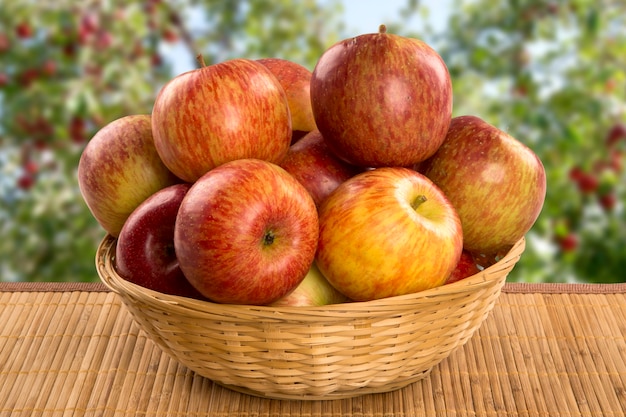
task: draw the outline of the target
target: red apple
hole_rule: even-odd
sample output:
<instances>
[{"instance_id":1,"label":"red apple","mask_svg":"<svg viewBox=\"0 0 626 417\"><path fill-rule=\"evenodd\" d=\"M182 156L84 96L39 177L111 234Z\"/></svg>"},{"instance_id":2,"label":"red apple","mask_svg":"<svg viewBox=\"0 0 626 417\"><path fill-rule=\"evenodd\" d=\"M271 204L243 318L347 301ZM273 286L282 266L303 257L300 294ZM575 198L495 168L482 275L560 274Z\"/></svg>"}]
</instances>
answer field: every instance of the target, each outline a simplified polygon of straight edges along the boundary
<instances>
[{"instance_id":1,"label":"red apple","mask_svg":"<svg viewBox=\"0 0 626 417\"><path fill-rule=\"evenodd\" d=\"M296 178L309 192L318 207L325 198L340 184L363 170L336 157L328 148L320 132L316 130L311 132L291 146L286 156L279 165Z\"/></svg>"},{"instance_id":2,"label":"red apple","mask_svg":"<svg viewBox=\"0 0 626 417\"><path fill-rule=\"evenodd\" d=\"M311 71L305 67L292 61L278 58L264 58L258 60L274 74L285 91L289 106L291 116L292 128L294 131L307 132L314 131L316 127L311 106L310 93L310 89Z\"/></svg>"},{"instance_id":3,"label":"red apple","mask_svg":"<svg viewBox=\"0 0 626 417\"><path fill-rule=\"evenodd\" d=\"M352 300L364 301L416 292L442 285L456 266L461 253L463 240L460 220L455 210L446 197L429 179L413 170L405 168L383 167L356 175L343 183L324 201L319 211L320 232L317 256L317 265L322 273L334 287Z\"/></svg>"},{"instance_id":4,"label":"red apple","mask_svg":"<svg viewBox=\"0 0 626 417\"><path fill-rule=\"evenodd\" d=\"M473 256L469 251L463 250L460 257L459 261L457 265L445 282L445 284L448 284L456 282L473 275L477 274L480 270L477 265Z\"/></svg>"},{"instance_id":5,"label":"red apple","mask_svg":"<svg viewBox=\"0 0 626 417\"><path fill-rule=\"evenodd\" d=\"M318 235L318 220L316 207L310 195L300 183L282 168L269 162L255 159L241 159L226 163L208 172L193 185L182 202L176 221L174 242L181 269L189 281L205 296L213 301L222 303L263 305L273 302L290 292L302 281L309 269L314 258Z\"/></svg>"},{"instance_id":6,"label":"red apple","mask_svg":"<svg viewBox=\"0 0 626 417\"><path fill-rule=\"evenodd\" d=\"M350 301L347 297L335 289L321 273L314 261L310 269L301 283L297 286L295 290L270 304L273 306L320 306L343 303Z\"/></svg>"},{"instance_id":7,"label":"red apple","mask_svg":"<svg viewBox=\"0 0 626 417\"><path fill-rule=\"evenodd\" d=\"M141 203L130 215L122 228L117 241L115 260L116 270L121 277L131 282L156 291L168 294L200 299L204 298L187 280L180 269L174 247L174 226L179 207L190 186L189 184L182 183L166 187L158 191Z\"/></svg>"},{"instance_id":8,"label":"red apple","mask_svg":"<svg viewBox=\"0 0 626 417\"><path fill-rule=\"evenodd\" d=\"M452 115L452 91L451 80L446 66L441 57L428 45L420 40L386 33L382 25L379 33L362 35L341 41L330 47L319 59L312 73L310 91L313 112L317 126L333 152L350 163L365 167L398 166L410 166L431 156L444 140Z\"/></svg>"},{"instance_id":9,"label":"red apple","mask_svg":"<svg viewBox=\"0 0 626 417\"><path fill-rule=\"evenodd\" d=\"M291 143L291 121L287 99L284 91L277 79L265 66L255 61L243 59L234 59L181 74L174 78L161 89L154 103L152 121L155 144L161 158L171 171L184 180L192 183L211 169L226 162L238 159L253 158L278 163L285 155Z\"/></svg>"},{"instance_id":10,"label":"red apple","mask_svg":"<svg viewBox=\"0 0 626 417\"><path fill-rule=\"evenodd\" d=\"M81 155L78 166L78 182L82 196L92 214L102 227L114 237L118 236L124 223L132 211L147 198L158 190L181 181L170 172L160 159L154 145L149 115L130 115L118 119L102 127L87 144Z\"/></svg>"},{"instance_id":11,"label":"red apple","mask_svg":"<svg viewBox=\"0 0 626 417\"><path fill-rule=\"evenodd\" d=\"M546 176L542 162L531 149L503 131L475 116L461 116L453 119L445 141L433 156L416 168L431 179L445 193L457 210L463 226L464 246L469 252L488 254L495 253L511 246L526 234L533 225L542 209L546 192Z\"/></svg>"}]
</instances>

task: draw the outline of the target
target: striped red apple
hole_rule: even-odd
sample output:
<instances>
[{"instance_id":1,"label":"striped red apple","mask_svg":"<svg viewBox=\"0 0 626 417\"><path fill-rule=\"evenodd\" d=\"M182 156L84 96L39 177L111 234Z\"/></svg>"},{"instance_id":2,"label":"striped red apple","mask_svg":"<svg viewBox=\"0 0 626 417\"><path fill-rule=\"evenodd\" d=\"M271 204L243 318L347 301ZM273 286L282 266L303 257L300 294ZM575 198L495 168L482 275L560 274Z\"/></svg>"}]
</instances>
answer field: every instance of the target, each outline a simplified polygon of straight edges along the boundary
<instances>
[{"instance_id":1,"label":"striped red apple","mask_svg":"<svg viewBox=\"0 0 626 417\"><path fill-rule=\"evenodd\" d=\"M421 40L387 33L382 25L379 33L365 34L338 42L325 51L319 59L313 71L310 92L313 112L317 126L333 152L350 163L364 167L401 166L410 166L431 156L443 142L450 123L453 102L451 79L445 63L435 50Z\"/></svg>"},{"instance_id":2,"label":"striped red apple","mask_svg":"<svg viewBox=\"0 0 626 417\"><path fill-rule=\"evenodd\" d=\"M284 157L290 145L292 132L290 112L285 91L270 70L259 62L245 59L233 59L180 74L168 82L157 95L152 112L152 126L156 148L165 165L178 176L188 182L194 182L211 169L231 160L253 158L277 163Z\"/></svg>"},{"instance_id":3,"label":"striped red apple","mask_svg":"<svg viewBox=\"0 0 626 417\"><path fill-rule=\"evenodd\" d=\"M206 297L216 302L236 304L268 304L284 296L291 291L302 281L309 270L314 258L318 239L318 219L317 210L311 196L302 185L282 168L269 162L255 159L241 159L225 163L209 171L192 185L182 202L177 215L174 234L174 244L180 267L191 284Z\"/></svg>"},{"instance_id":4,"label":"striped red apple","mask_svg":"<svg viewBox=\"0 0 626 417\"><path fill-rule=\"evenodd\" d=\"M546 175L542 162L531 149L505 132L475 116L460 116L453 119L444 142L433 156L415 168L433 181L445 193L457 210L463 226L464 248L478 254L492 254L508 249L528 232L540 214L546 194Z\"/></svg>"}]
</instances>

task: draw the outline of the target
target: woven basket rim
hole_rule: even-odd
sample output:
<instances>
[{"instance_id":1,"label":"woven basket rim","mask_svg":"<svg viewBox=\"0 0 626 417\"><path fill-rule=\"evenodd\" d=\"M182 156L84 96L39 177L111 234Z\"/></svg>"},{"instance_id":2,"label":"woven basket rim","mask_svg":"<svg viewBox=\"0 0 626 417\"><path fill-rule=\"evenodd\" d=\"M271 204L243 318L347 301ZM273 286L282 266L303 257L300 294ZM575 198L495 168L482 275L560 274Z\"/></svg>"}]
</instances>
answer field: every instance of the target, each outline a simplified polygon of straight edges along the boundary
<instances>
[{"instance_id":1,"label":"woven basket rim","mask_svg":"<svg viewBox=\"0 0 626 417\"><path fill-rule=\"evenodd\" d=\"M413 293L367 301L352 301L343 303L318 306L278 306L216 303L209 300L201 300L163 293L136 284L124 279L116 272L113 260L117 239L107 233L98 246L96 254L96 265L101 281L112 291L119 294L124 292L125 287L161 303L172 306L179 305L186 308L205 312L213 308L219 309L220 314L226 314L230 311L237 314L247 310L252 314L261 314L284 315L308 313L326 315L348 310L368 310L386 306L406 304L447 294L464 293L481 287L490 285L493 280L497 280L502 274L502 270L512 269L521 257L526 245L525 236L518 240L505 255L496 263L471 276L456 282Z\"/></svg>"}]
</instances>

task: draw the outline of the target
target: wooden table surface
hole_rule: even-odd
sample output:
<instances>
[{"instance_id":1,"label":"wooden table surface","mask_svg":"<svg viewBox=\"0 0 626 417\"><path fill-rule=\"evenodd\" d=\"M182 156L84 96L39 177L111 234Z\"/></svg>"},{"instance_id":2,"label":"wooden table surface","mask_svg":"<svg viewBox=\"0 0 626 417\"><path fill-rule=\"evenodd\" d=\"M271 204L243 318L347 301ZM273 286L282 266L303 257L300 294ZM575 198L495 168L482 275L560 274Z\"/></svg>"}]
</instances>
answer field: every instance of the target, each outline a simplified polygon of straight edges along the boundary
<instances>
[{"instance_id":1,"label":"wooden table surface","mask_svg":"<svg viewBox=\"0 0 626 417\"><path fill-rule=\"evenodd\" d=\"M100 284L0 283L0 416L130 415L147 416L338 416L370 417L447 415L455 416L626 416L626 284L506 284L491 314L470 340L437 366L427 378L392 392L331 401L294 401L265 399L232 391L194 373L168 357L137 327L117 296Z\"/></svg>"}]
</instances>

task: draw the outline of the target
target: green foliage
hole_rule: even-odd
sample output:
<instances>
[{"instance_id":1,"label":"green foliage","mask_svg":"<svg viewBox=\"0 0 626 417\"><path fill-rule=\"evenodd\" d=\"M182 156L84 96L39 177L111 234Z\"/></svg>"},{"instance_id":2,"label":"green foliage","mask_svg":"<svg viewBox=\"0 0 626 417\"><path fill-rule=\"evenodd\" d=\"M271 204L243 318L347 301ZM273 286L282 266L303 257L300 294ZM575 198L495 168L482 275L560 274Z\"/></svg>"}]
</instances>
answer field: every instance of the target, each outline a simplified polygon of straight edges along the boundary
<instances>
[{"instance_id":1,"label":"green foliage","mask_svg":"<svg viewBox=\"0 0 626 417\"><path fill-rule=\"evenodd\" d=\"M95 221L83 201L77 185L76 170L80 154L86 143L101 126L124 115L150 112L158 89L173 76L172 65L164 58L164 52L173 47L188 51L190 68L196 67L195 57L200 53L207 64L237 57L253 58L267 56L287 57L311 68L325 48L338 39L341 26L333 17L340 6L332 1L322 7L310 0L296 2L259 0L230 2L181 0L176 1L148 0L141 2L33 2L9 2L0 8L0 230L0 279L32 281L95 281L94 254L104 232Z\"/></svg>"},{"instance_id":2,"label":"green foliage","mask_svg":"<svg viewBox=\"0 0 626 417\"><path fill-rule=\"evenodd\" d=\"M44 2L9 2L0 8L0 233L0 280L96 280L93 255L103 234L81 199L76 180L77 160L88 139L103 125L126 114L148 113L160 86L173 76L171 63L164 58L164 52L175 47L188 52L190 68L196 66L195 57L201 53L206 65L236 57L276 56L293 60L312 69L323 50L344 36L338 2L252 0L228 2L212 0L149 0L142 2ZM622 0L515 0L511 1L479 0L453 0L449 25L438 32L428 20L429 12L419 1L407 0L399 22L386 22L388 32L423 38L440 52L452 74L455 96L454 115L475 114L508 132L533 149L543 161L548 175L548 193L542 214L528 236L527 250L511 275L511 280L611 282L623 281L626 264L626 174L622 168L626 152L626 134L616 134L626 123L626 6Z\"/></svg>"},{"instance_id":3,"label":"green foliage","mask_svg":"<svg viewBox=\"0 0 626 417\"><path fill-rule=\"evenodd\" d=\"M479 0L456 2L446 33L433 35L433 42L449 66L455 90L455 114L475 114L506 131L533 149L541 157L547 172L548 190L544 210L528 237L527 251L509 278L527 281L564 281L611 282L624 280L626 235L624 202L626 198L625 174L623 169L626 133L611 144L607 142L610 135L626 122L626 36L622 29L626 23L626 5L618 0L553 2L534 0L519 0L508 2Z\"/></svg>"}]
</instances>

